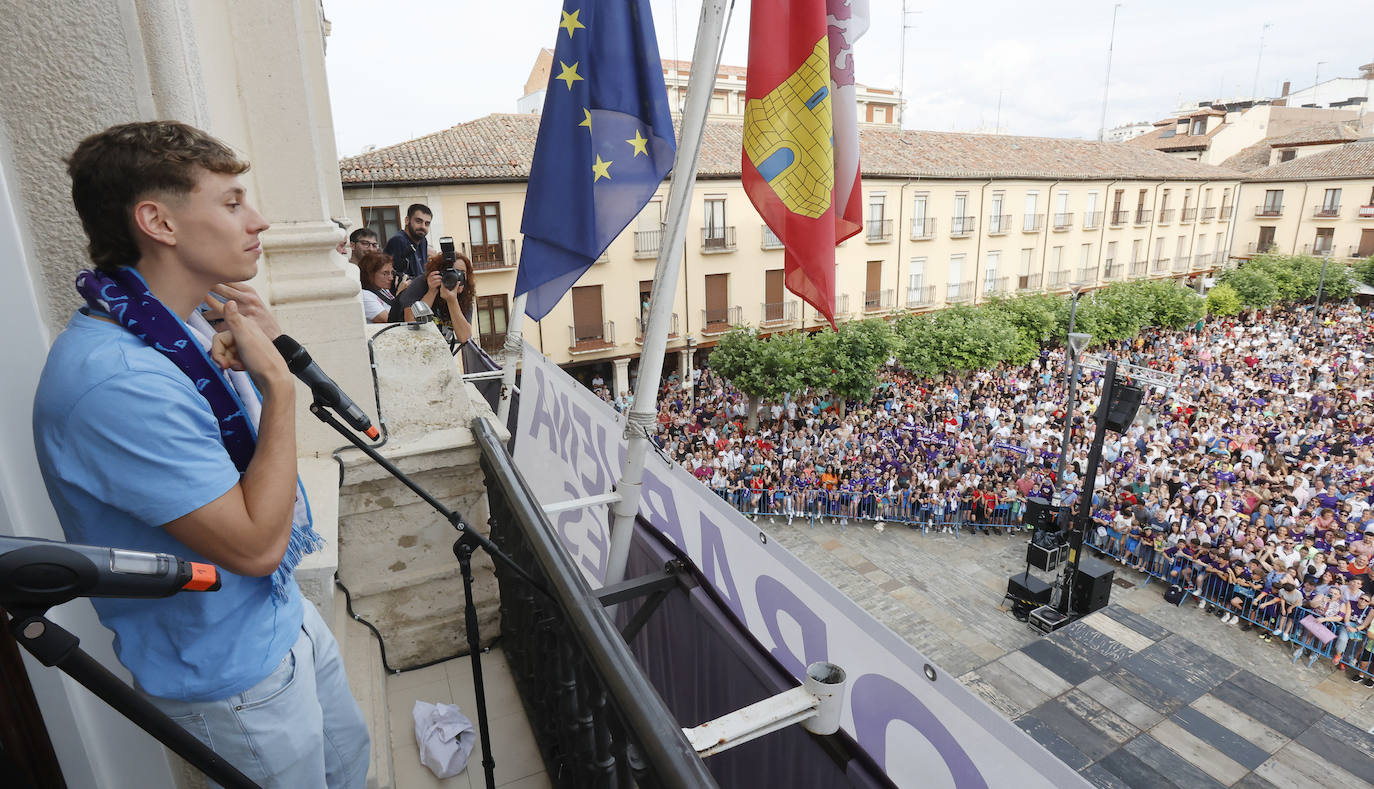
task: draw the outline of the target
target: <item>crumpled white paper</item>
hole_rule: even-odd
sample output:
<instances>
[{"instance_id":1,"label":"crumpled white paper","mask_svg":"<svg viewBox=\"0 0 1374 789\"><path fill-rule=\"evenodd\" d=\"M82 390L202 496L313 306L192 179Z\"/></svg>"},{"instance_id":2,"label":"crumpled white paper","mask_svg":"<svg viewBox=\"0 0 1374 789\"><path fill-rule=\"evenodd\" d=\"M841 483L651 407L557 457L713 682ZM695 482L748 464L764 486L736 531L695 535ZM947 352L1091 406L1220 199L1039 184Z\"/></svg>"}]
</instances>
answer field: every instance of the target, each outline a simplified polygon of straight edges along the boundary
<instances>
[{"instance_id":1,"label":"crumpled white paper","mask_svg":"<svg viewBox=\"0 0 1374 789\"><path fill-rule=\"evenodd\" d=\"M441 703L430 703L417 700L414 705L413 714L417 744L421 762L440 779L452 777L462 772L473 749L478 736L475 727L456 705Z\"/></svg>"}]
</instances>

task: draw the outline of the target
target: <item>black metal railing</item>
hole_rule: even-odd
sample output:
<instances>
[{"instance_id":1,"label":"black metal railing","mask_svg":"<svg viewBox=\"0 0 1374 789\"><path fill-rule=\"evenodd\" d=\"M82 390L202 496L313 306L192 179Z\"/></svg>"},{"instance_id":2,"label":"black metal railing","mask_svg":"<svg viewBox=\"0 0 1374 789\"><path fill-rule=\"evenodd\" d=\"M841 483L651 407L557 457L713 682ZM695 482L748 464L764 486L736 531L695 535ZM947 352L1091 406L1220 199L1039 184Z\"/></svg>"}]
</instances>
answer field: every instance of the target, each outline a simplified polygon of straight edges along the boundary
<instances>
[{"instance_id":1,"label":"black metal railing","mask_svg":"<svg viewBox=\"0 0 1374 789\"><path fill-rule=\"evenodd\" d=\"M638 259L653 258L658 255L662 237L662 230L652 230L648 231L634 231L634 257Z\"/></svg>"},{"instance_id":2,"label":"black metal railing","mask_svg":"<svg viewBox=\"0 0 1374 789\"><path fill-rule=\"evenodd\" d=\"M1110 221L1112 225L1123 225L1129 222L1130 211L1116 210L1111 212L1111 216Z\"/></svg>"},{"instance_id":3,"label":"black metal railing","mask_svg":"<svg viewBox=\"0 0 1374 789\"><path fill-rule=\"evenodd\" d=\"M1085 284L1091 284L1097 279L1098 271L1097 266L1083 266L1078 269L1078 281Z\"/></svg>"},{"instance_id":4,"label":"black metal railing","mask_svg":"<svg viewBox=\"0 0 1374 789\"><path fill-rule=\"evenodd\" d=\"M1212 207L1203 207L1200 222L1209 222L1216 218L1217 213L1217 209Z\"/></svg>"},{"instance_id":5,"label":"black metal railing","mask_svg":"<svg viewBox=\"0 0 1374 789\"><path fill-rule=\"evenodd\" d=\"M1183 273L1188 271L1191 265L1191 256L1183 256L1174 259L1172 267L1172 271L1175 273Z\"/></svg>"},{"instance_id":6,"label":"black metal railing","mask_svg":"<svg viewBox=\"0 0 1374 789\"><path fill-rule=\"evenodd\" d=\"M1152 209L1137 209L1135 219L1135 224L1141 225L1150 223L1153 213Z\"/></svg>"},{"instance_id":7,"label":"black metal railing","mask_svg":"<svg viewBox=\"0 0 1374 789\"><path fill-rule=\"evenodd\" d=\"M702 252L721 252L736 250L735 226L702 227Z\"/></svg>"},{"instance_id":8,"label":"black metal railing","mask_svg":"<svg viewBox=\"0 0 1374 789\"><path fill-rule=\"evenodd\" d=\"M778 238L774 232L766 224L762 224L761 249L768 250L780 249L784 247L782 240Z\"/></svg>"},{"instance_id":9,"label":"black metal railing","mask_svg":"<svg viewBox=\"0 0 1374 789\"><path fill-rule=\"evenodd\" d=\"M478 417L471 425L479 446L489 505L491 540L551 594L547 598L499 561L494 568L500 590L502 647L549 776L556 786L576 787L694 789L718 785L685 736L680 725L639 666L617 628L576 567L487 417Z\"/></svg>"},{"instance_id":10,"label":"black metal railing","mask_svg":"<svg viewBox=\"0 0 1374 789\"><path fill-rule=\"evenodd\" d=\"M576 323L569 326L570 338L570 347L576 350L581 350L599 348L615 345L615 328L613 320L595 323Z\"/></svg>"},{"instance_id":11,"label":"black metal railing","mask_svg":"<svg viewBox=\"0 0 1374 789\"><path fill-rule=\"evenodd\" d=\"M1340 213L1340 208L1339 204L1321 204L1313 207L1313 217L1338 217Z\"/></svg>"},{"instance_id":12,"label":"black metal railing","mask_svg":"<svg viewBox=\"0 0 1374 789\"><path fill-rule=\"evenodd\" d=\"M460 242L460 251L471 260L473 270L487 270L514 267L518 259L515 239L508 239L504 242L486 243L482 244L465 242Z\"/></svg>"},{"instance_id":13,"label":"black metal railing","mask_svg":"<svg viewBox=\"0 0 1374 789\"><path fill-rule=\"evenodd\" d=\"M983 292L984 296L991 296L1005 294L1009 291L1010 277L992 277L984 280L984 285Z\"/></svg>"},{"instance_id":14,"label":"black metal railing","mask_svg":"<svg viewBox=\"0 0 1374 789\"><path fill-rule=\"evenodd\" d=\"M1130 262L1130 276L1140 276L1148 273L1148 260L1138 260Z\"/></svg>"},{"instance_id":15,"label":"black metal railing","mask_svg":"<svg viewBox=\"0 0 1374 789\"><path fill-rule=\"evenodd\" d=\"M1156 258L1153 262L1152 271L1155 273L1167 272L1170 267L1170 258Z\"/></svg>"},{"instance_id":16,"label":"black metal railing","mask_svg":"<svg viewBox=\"0 0 1374 789\"><path fill-rule=\"evenodd\" d=\"M1219 219L1224 221L1230 219L1232 214L1233 209L1232 205L1227 204L1222 205L1220 210Z\"/></svg>"},{"instance_id":17,"label":"black metal railing","mask_svg":"<svg viewBox=\"0 0 1374 789\"><path fill-rule=\"evenodd\" d=\"M951 236L961 236L968 235L974 232L976 228L976 217L972 216L959 216L951 218Z\"/></svg>"},{"instance_id":18,"label":"black metal railing","mask_svg":"<svg viewBox=\"0 0 1374 789\"><path fill-rule=\"evenodd\" d=\"M1090 211L1084 213L1084 229L1094 229L1099 227L1103 219L1103 212L1099 211Z\"/></svg>"},{"instance_id":19,"label":"black metal railing","mask_svg":"<svg viewBox=\"0 0 1374 789\"><path fill-rule=\"evenodd\" d=\"M970 300L973 296L973 287L974 283L971 281L963 282L951 282L947 284L946 299L946 303L957 303Z\"/></svg>"},{"instance_id":20,"label":"black metal railing","mask_svg":"<svg viewBox=\"0 0 1374 789\"><path fill-rule=\"evenodd\" d=\"M893 236L893 219L880 219L866 221L866 240L869 242L883 242L890 241Z\"/></svg>"},{"instance_id":21,"label":"black metal railing","mask_svg":"<svg viewBox=\"0 0 1374 789\"><path fill-rule=\"evenodd\" d=\"M672 338L680 335L679 326L679 315L675 312L671 314L668 337ZM635 340L637 344L642 344L647 325L648 318L646 314L638 320L638 334Z\"/></svg>"},{"instance_id":22,"label":"black metal railing","mask_svg":"<svg viewBox=\"0 0 1374 789\"><path fill-rule=\"evenodd\" d=\"M1109 280L1119 279L1123 276L1125 267L1124 263L1117 263L1110 259L1106 259L1103 272L1103 278Z\"/></svg>"},{"instance_id":23,"label":"black metal railing","mask_svg":"<svg viewBox=\"0 0 1374 789\"><path fill-rule=\"evenodd\" d=\"M729 331L731 327L742 325L742 309L739 305L725 308L701 310L702 334L718 334Z\"/></svg>"},{"instance_id":24,"label":"black metal railing","mask_svg":"<svg viewBox=\"0 0 1374 789\"><path fill-rule=\"evenodd\" d=\"M1211 253L1201 253L1193 256L1192 265L1195 268L1205 268L1210 262L1212 257Z\"/></svg>"},{"instance_id":25,"label":"black metal railing","mask_svg":"<svg viewBox=\"0 0 1374 789\"><path fill-rule=\"evenodd\" d=\"M1055 290L1065 288L1070 284L1071 269L1061 269L1049 273L1048 280L1048 289Z\"/></svg>"},{"instance_id":26,"label":"black metal railing","mask_svg":"<svg viewBox=\"0 0 1374 789\"><path fill-rule=\"evenodd\" d=\"M912 240L921 240L933 238L936 231L936 219L928 217L915 217L912 221Z\"/></svg>"},{"instance_id":27,"label":"black metal railing","mask_svg":"<svg viewBox=\"0 0 1374 789\"><path fill-rule=\"evenodd\" d=\"M1175 209L1160 209L1158 220L1159 224L1169 224L1174 220Z\"/></svg>"},{"instance_id":28,"label":"black metal railing","mask_svg":"<svg viewBox=\"0 0 1374 789\"><path fill-rule=\"evenodd\" d=\"M1186 208L1182 210L1181 221L1184 223L1190 223L1195 221L1197 213L1197 208Z\"/></svg>"},{"instance_id":29,"label":"black metal railing","mask_svg":"<svg viewBox=\"0 0 1374 789\"><path fill-rule=\"evenodd\" d=\"M1043 228L1045 216L1044 214L1023 214L1023 232L1038 232Z\"/></svg>"},{"instance_id":30,"label":"black metal railing","mask_svg":"<svg viewBox=\"0 0 1374 789\"><path fill-rule=\"evenodd\" d=\"M1255 216L1262 217L1278 217L1282 215L1282 204L1265 204L1256 207L1255 212Z\"/></svg>"},{"instance_id":31,"label":"black metal railing","mask_svg":"<svg viewBox=\"0 0 1374 789\"><path fill-rule=\"evenodd\" d=\"M1053 228L1057 231L1064 231L1073 228L1073 213L1055 213L1053 216Z\"/></svg>"},{"instance_id":32,"label":"black metal railing","mask_svg":"<svg viewBox=\"0 0 1374 789\"><path fill-rule=\"evenodd\" d=\"M1005 214L1000 215L995 214L988 217L988 224L987 231L989 235L1001 235L1007 233L1012 227L1012 221L1013 215Z\"/></svg>"},{"instance_id":33,"label":"black metal railing","mask_svg":"<svg viewBox=\"0 0 1374 789\"><path fill-rule=\"evenodd\" d=\"M798 314L798 302L794 300L785 300L785 301L762 303L760 307L760 325L772 325L796 321Z\"/></svg>"},{"instance_id":34,"label":"black metal railing","mask_svg":"<svg viewBox=\"0 0 1374 789\"><path fill-rule=\"evenodd\" d=\"M865 291L863 295L864 301L864 311L871 312L891 309L893 305L895 293L891 288L886 290Z\"/></svg>"},{"instance_id":35,"label":"black metal railing","mask_svg":"<svg viewBox=\"0 0 1374 789\"><path fill-rule=\"evenodd\" d=\"M1039 274L1027 274L1025 275L1019 275L1017 279L1017 289L1020 291L1038 291L1041 287L1042 276Z\"/></svg>"},{"instance_id":36,"label":"black metal railing","mask_svg":"<svg viewBox=\"0 0 1374 789\"><path fill-rule=\"evenodd\" d=\"M932 286L908 288L907 293L906 306L909 308L922 308L930 306L935 303L936 291L936 286Z\"/></svg>"}]
</instances>

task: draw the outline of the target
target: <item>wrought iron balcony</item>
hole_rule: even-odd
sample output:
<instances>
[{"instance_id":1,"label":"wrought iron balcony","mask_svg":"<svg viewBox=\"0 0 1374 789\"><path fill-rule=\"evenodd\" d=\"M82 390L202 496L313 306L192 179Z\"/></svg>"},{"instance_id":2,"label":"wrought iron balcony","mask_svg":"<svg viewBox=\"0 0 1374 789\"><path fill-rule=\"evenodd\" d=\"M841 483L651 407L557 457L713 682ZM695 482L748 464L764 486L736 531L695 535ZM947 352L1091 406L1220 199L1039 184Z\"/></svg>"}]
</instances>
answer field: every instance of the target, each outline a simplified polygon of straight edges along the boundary
<instances>
[{"instance_id":1,"label":"wrought iron balcony","mask_svg":"<svg viewBox=\"0 0 1374 789\"><path fill-rule=\"evenodd\" d=\"M1098 274L1098 270L1096 266L1083 266L1078 269L1078 281L1086 284L1096 281Z\"/></svg>"},{"instance_id":2,"label":"wrought iron balcony","mask_svg":"<svg viewBox=\"0 0 1374 789\"><path fill-rule=\"evenodd\" d=\"M1074 214L1070 212L1068 213L1055 213L1053 216L1053 229L1060 232L1072 229L1073 225L1073 221Z\"/></svg>"},{"instance_id":3,"label":"wrought iron balcony","mask_svg":"<svg viewBox=\"0 0 1374 789\"><path fill-rule=\"evenodd\" d=\"M1172 223L1174 218L1175 209L1162 209L1159 211L1158 224L1163 225Z\"/></svg>"},{"instance_id":4,"label":"wrought iron balcony","mask_svg":"<svg viewBox=\"0 0 1374 789\"><path fill-rule=\"evenodd\" d=\"M661 244L662 230L652 230L650 231L635 231L634 236L634 257L637 259L656 258Z\"/></svg>"},{"instance_id":5,"label":"wrought iron balcony","mask_svg":"<svg viewBox=\"0 0 1374 789\"><path fill-rule=\"evenodd\" d=\"M1148 260L1139 260L1137 261L1132 261L1129 265L1129 272L1131 277L1142 276L1148 273Z\"/></svg>"},{"instance_id":6,"label":"wrought iron balcony","mask_svg":"<svg viewBox=\"0 0 1374 789\"><path fill-rule=\"evenodd\" d=\"M848 294L836 294L835 315L836 318L847 317L851 314L849 297Z\"/></svg>"},{"instance_id":7,"label":"wrought iron balcony","mask_svg":"<svg viewBox=\"0 0 1374 789\"><path fill-rule=\"evenodd\" d=\"M1174 259L1172 267L1172 271L1175 273L1183 273L1188 271L1191 266L1191 258L1188 256L1185 256Z\"/></svg>"},{"instance_id":8,"label":"wrought iron balcony","mask_svg":"<svg viewBox=\"0 0 1374 789\"><path fill-rule=\"evenodd\" d=\"M743 324L742 309L739 305L721 309L701 309L701 316L702 334L706 335L723 334L732 328Z\"/></svg>"},{"instance_id":9,"label":"wrought iron balcony","mask_svg":"<svg viewBox=\"0 0 1374 789\"><path fill-rule=\"evenodd\" d=\"M866 233L866 241L870 243L884 243L892 240L893 236L893 219L882 219L880 220L868 220L865 225Z\"/></svg>"},{"instance_id":10,"label":"wrought iron balcony","mask_svg":"<svg viewBox=\"0 0 1374 789\"><path fill-rule=\"evenodd\" d=\"M1265 204L1256 207L1255 212L1255 216L1260 217L1278 217L1282 215L1282 204Z\"/></svg>"},{"instance_id":11,"label":"wrought iron balcony","mask_svg":"<svg viewBox=\"0 0 1374 789\"><path fill-rule=\"evenodd\" d=\"M1167 272L1170 268L1170 258L1157 258L1153 261L1152 272L1156 274Z\"/></svg>"},{"instance_id":12,"label":"wrought iron balcony","mask_svg":"<svg viewBox=\"0 0 1374 789\"><path fill-rule=\"evenodd\" d=\"M1334 247L1329 240L1325 243L1311 244L1303 244L1302 254L1323 257L1328 257L1332 256Z\"/></svg>"},{"instance_id":13,"label":"wrought iron balcony","mask_svg":"<svg viewBox=\"0 0 1374 789\"><path fill-rule=\"evenodd\" d=\"M1135 218L1134 223L1138 225L1150 224L1152 218L1153 212L1151 209L1138 209L1135 213Z\"/></svg>"},{"instance_id":14,"label":"wrought iron balcony","mask_svg":"<svg viewBox=\"0 0 1374 789\"><path fill-rule=\"evenodd\" d=\"M1234 208L1228 204L1223 204L1220 209L1219 218L1220 220L1225 221L1230 219Z\"/></svg>"},{"instance_id":15,"label":"wrought iron balcony","mask_svg":"<svg viewBox=\"0 0 1374 789\"><path fill-rule=\"evenodd\" d=\"M1192 257L1192 268L1197 269L1205 268L1210 264L1212 255L1209 253L1200 253Z\"/></svg>"},{"instance_id":16,"label":"wrought iron balcony","mask_svg":"<svg viewBox=\"0 0 1374 789\"><path fill-rule=\"evenodd\" d=\"M915 217L912 221L912 240L926 240L934 238L937 226L937 219L928 217Z\"/></svg>"},{"instance_id":17,"label":"wrought iron balcony","mask_svg":"<svg viewBox=\"0 0 1374 789\"><path fill-rule=\"evenodd\" d=\"M1044 226L1045 214L1023 214L1023 224L1022 228L1023 232L1039 232Z\"/></svg>"},{"instance_id":18,"label":"wrought iron balcony","mask_svg":"<svg viewBox=\"0 0 1374 789\"><path fill-rule=\"evenodd\" d=\"M885 290L865 291L863 295L864 299L864 312L875 312L888 310L892 309L894 305L895 293L891 288Z\"/></svg>"},{"instance_id":19,"label":"wrought iron balcony","mask_svg":"<svg viewBox=\"0 0 1374 789\"><path fill-rule=\"evenodd\" d=\"M1104 212L1098 211L1092 211L1084 213L1084 229L1094 229L1099 228L1103 220L1103 216Z\"/></svg>"},{"instance_id":20,"label":"wrought iron balcony","mask_svg":"<svg viewBox=\"0 0 1374 789\"><path fill-rule=\"evenodd\" d=\"M515 239L507 239L506 241L487 244L470 244L466 242L460 242L460 251L472 262L473 271L500 269L514 267L517 263L518 259Z\"/></svg>"},{"instance_id":21,"label":"wrought iron balcony","mask_svg":"<svg viewBox=\"0 0 1374 789\"><path fill-rule=\"evenodd\" d=\"M1203 207L1200 222L1204 223L1209 222L1216 218L1217 213L1217 209L1212 207Z\"/></svg>"},{"instance_id":22,"label":"wrought iron balcony","mask_svg":"<svg viewBox=\"0 0 1374 789\"><path fill-rule=\"evenodd\" d=\"M932 286L908 288L906 298L906 307L914 309L926 308L935 304L937 287L933 285Z\"/></svg>"},{"instance_id":23,"label":"wrought iron balcony","mask_svg":"<svg viewBox=\"0 0 1374 789\"><path fill-rule=\"evenodd\" d=\"M1111 211L1111 216L1110 221L1112 225L1118 225L1116 226L1127 224L1129 220L1130 212L1121 210Z\"/></svg>"},{"instance_id":24,"label":"wrought iron balcony","mask_svg":"<svg viewBox=\"0 0 1374 789\"><path fill-rule=\"evenodd\" d=\"M1012 215L1006 214L1002 215L992 215L988 217L988 226L987 231L989 235L1001 235L1007 233L1012 227Z\"/></svg>"},{"instance_id":25,"label":"wrought iron balcony","mask_svg":"<svg viewBox=\"0 0 1374 789\"><path fill-rule=\"evenodd\" d=\"M1247 246L1247 251L1252 254L1262 254L1277 251L1277 245L1272 242L1250 242Z\"/></svg>"},{"instance_id":26,"label":"wrought iron balcony","mask_svg":"<svg viewBox=\"0 0 1374 789\"><path fill-rule=\"evenodd\" d=\"M679 315L675 312L671 314L671 318L668 336L669 340L680 336L679 323ZM640 318L638 322L638 333L635 342L642 345L644 340L644 336L647 326L647 315Z\"/></svg>"},{"instance_id":27,"label":"wrought iron balcony","mask_svg":"<svg viewBox=\"0 0 1374 789\"><path fill-rule=\"evenodd\" d=\"M961 216L952 218L951 223L951 237L957 237L966 236L972 234L976 229L977 218L973 216Z\"/></svg>"},{"instance_id":28,"label":"wrought iron balcony","mask_svg":"<svg viewBox=\"0 0 1374 789\"><path fill-rule=\"evenodd\" d=\"M1111 259L1107 259L1104 266L1103 275L1103 280L1119 280L1124 276L1125 270L1125 263L1116 263Z\"/></svg>"},{"instance_id":29,"label":"wrought iron balcony","mask_svg":"<svg viewBox=\"0 0 1374 789\"><path fill-rule=\"evenodd\" d=\"M608 349L615 347L615 328L613 320L599 323L576 323L569 326L570 348L574 354Z\"/></svg>"},{"instance_id":30,"label":"wrought iron balcony","mask_svg":"<svg viewBox=\"0 0 1374 789\"><path fill-rule=\"evenodd\" d=\"M760 304L760 326L775 326L796 321L798 317L798 303L795 299L776 302Z\"/></svg>"},{"instance_id":31,"label":"wrought iron balcony","mask_svg":"<svg viewBox=\"0 0 1374 789\"><path fill-rule=\"evenodd\" d=\"M500 561L494 567L500 595L502 647L548 775L559 776L559 785L592 786L614 789L718 786L656 689L640 667L615 622L586 583L488 418L480 417L471 424L479 446L490 514L490 539L549 594L538 590Z\"/></svg>"},{"instance_id":32,"label":"wrought iron balcony","mask_svg":"<svg viewBox=\"0 0 1374 789\"><path fill-rule=\"evenodd\" d=\"M984 280L983 294L985 297L1005 294L1010 292L1010 277L993 277Z\"/></svg>"},{"instance_id":33,"label":"wrought iron balcony","mask_svg":"<svg viewBox=\"0 0 1374 789\"><path fill-rule=\"evenodd\" d=\"M1020 275L1017 279L1017 290L1023 292L1036 291L1040 290L1042 277L1041 274L1032 274Z\"/></svg>"},{"instance_id":34,"label":"wrought iron balcony","mask_svg":"<svg viewBox=\"0 0 1374 789\"><path fill-rule=\"evenodd\" d=\"M719 226L711 227L702 227L702 246L701 251L706 254L736 251L735 226Z\"/></svg>"},{"instance_id":35,"label":"wrought iron balcony","mask_svg":"<svg viewBox=\"0 0 1374 789\"><path fill-rule=\"evenodd\" d=\"M1051 290L1060 290L1068 287L1070 281L1071 269L1060 269L1049 273L1048 278L1048 288Z\"/></svg>"},{"instance_id":36,"label":"wrought iron balcony","mask_svg":"<svg viewBox=\"0 0 1374 789\"><path fill-rule=\"evenodd\" d=\"M970 301L974 294L972 280L958 283L948 283L946 294L946 303L960 303Z\"/></svg>"},{"instance_id":37,"label":"wrought iron balcony","mask_svg":"<svg viewBox=\"0 0 1374 789\"><path fill-rule=\"evenodd\" d=\"M1312 217L1333 218L1339 217L1340 213L1340 208L1339 204L1331 205L1314 205Z\"/></svg>"},{"instance_id":38,"label":"wrought iron balcony","mask_svg":"<svg viewBox=\"0 0 1374 789\"><path fill-rule=\"evenodd\" d=\"M1182 210L1181 222L1186 223L1191 223L1196 220L1197 210L1196 208L1186 208Z\"/></svg>"},{"instance_id":39,"label":"wrought iron balcony","mask_svg":"<svg viewBox=\"0 0 1374 789\"><path fill-rule=\"evenodd\" d=\"M766 224L761 225L762 231L761 249L768 250L782 249L785 245Z\"/></svg>"}]
</instances>

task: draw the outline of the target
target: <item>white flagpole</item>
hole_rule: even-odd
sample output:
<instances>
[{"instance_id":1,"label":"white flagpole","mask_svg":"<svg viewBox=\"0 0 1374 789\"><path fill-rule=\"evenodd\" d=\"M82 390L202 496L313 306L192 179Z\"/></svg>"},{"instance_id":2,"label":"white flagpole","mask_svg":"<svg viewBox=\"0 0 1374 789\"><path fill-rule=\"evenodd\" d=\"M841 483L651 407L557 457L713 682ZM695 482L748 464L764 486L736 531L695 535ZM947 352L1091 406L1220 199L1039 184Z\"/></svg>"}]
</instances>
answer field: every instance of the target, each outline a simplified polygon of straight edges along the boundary
<instances>
[{"instance_id":1,"label":"white flagpole","mask_svg":"<svg viewBox=\"0 0 1374 789\"><path fill-rule=\"evenodd\" d=\"M701 11L681 128L681 137L671 176L666 220L658 255L633 404L627 417L626 436L629 440L626 461L616 489L620 497L613 509L614 517L605 583L609 585L624 580L633 529L641 497L643 472L657 418L657 395L678 279L685 234L703 134L718 67L717 62L728 0L705 0Z\"/></svg>"},{"instance_id":2,"label":"white flagpole","mask_svg":"<svg viewBox=\"0 0 1374 789\"><path fill-rule=\"evenodd\" d=\"M527 294L520 294L513 299L513 311L507 316L507 332L503 347L502 371L500 397L498 405L498 422L504 427L508 426L508 422L517 364L520 361L523 349L522 340L522 330Z\"/></svg>"}]
</instances>

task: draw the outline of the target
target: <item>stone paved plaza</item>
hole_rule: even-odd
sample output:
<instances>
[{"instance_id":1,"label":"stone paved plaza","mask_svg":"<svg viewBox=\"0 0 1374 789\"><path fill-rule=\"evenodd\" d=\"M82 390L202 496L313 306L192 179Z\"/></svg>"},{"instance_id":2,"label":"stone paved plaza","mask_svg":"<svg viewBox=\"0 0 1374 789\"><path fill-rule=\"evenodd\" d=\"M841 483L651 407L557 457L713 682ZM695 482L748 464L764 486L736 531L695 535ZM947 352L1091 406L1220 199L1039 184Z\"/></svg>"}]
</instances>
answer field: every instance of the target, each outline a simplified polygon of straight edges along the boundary
<instances>
[{"instance_id":1,"label":"stone paved plaza","mask_svg":"<svg viewBox=\"0 0 1374 789\"><path fill-rule=\"evenodd\" d=\"M1177 608L1163 601L1161 584L1118 566L1109 607L1043 638L1001 607L1009 575L1025 570L1024 537L930 534L890 524L880 533L869 524L815 525L760 519L759 526L863 607L1099 787L1374 787L1374 690L1348 681L1324 661L1311 668L1291 663L1291 651L1224 624L1190 605Z\"/></svg>"}]
</instances>

